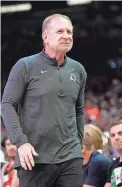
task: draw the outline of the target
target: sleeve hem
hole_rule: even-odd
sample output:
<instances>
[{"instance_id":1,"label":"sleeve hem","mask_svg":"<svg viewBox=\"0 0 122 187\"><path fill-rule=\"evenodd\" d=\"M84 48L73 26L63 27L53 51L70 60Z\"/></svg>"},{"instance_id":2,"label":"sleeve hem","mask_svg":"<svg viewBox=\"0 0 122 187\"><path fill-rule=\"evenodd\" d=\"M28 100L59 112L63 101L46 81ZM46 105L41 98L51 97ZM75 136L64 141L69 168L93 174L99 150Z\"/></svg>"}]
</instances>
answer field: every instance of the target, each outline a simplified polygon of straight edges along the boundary
<instances>
[{"instance_id":1,"label":"sleeve hem","mask_svg":"<svg viewBox=\"0 0 122 187\"><path fill-rule=\"evenodd\" d=\"M20 142L16 144L17 148L18 148L24 144L27 143L29 143L28 140L26 140L21 142Z\"/></svg>"}]
</instances>

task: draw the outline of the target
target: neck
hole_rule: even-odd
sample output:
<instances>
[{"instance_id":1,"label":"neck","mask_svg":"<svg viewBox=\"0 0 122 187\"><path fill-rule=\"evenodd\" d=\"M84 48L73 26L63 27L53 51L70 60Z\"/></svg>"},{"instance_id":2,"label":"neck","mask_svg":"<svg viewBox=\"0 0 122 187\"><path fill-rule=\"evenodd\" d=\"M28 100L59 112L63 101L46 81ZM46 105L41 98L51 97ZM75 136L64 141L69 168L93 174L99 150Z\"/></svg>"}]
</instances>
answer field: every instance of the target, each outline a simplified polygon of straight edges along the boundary
<instances>
[{"instance_id":1,"label":"neck","mask_svg":"<svg viewBox=\"0 0 122 187\"><path fill-rule=\"evenodd\" d=\"M59 51L55 51L48 48L45 48L45 53L48 54L49 57L54 58L57 60L58 64L59 65L63 63L64 61L64 59L65 53Z\"/></svg>"},{"instance_id":2,"label":"neck","mask_svg":"<svg viewBox=\"0 0 122 187\"><path fill-rule=\"evenodd\" d=\"M119 153L120 161L121 163L122 161L122 153Z\"/></svg>"},{"instance_id":3,"label":"neck","mask_svg":"<svg viewBox=\"0 0 122 187\"><path fill-rule=\"evenodd\" d=\"M88 151L82 156L84 156L83 163L83 165L85 165L89 162L91 155L93 151Z\"/></svg>"}]
</instances>

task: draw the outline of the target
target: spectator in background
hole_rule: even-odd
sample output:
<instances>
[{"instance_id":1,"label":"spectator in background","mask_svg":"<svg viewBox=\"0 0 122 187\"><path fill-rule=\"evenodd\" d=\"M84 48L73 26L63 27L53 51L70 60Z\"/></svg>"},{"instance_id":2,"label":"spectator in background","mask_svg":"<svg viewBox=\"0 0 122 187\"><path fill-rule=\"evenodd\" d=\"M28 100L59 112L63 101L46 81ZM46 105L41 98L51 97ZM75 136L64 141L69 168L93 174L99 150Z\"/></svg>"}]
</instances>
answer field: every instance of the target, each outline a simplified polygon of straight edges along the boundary
<instances>
[{"instance_id":1,"label":"spectator in background","mask_svg":"<svg viewBox=\"0 0 122 187\"><path fill-rule=\"evenodd\" d=\"M97 151L95 151L94 147L93 138L87 131L84 131L83 143L82 150L83 160L84 178L84 183L83 187L104 187L104 185L106 181L107 177L107 173L109 165L110 165L111 161L101 153L100 153ZM97 149L98 147L96 143ZM102 145L99 146L103 147L102 146ZM95 132L94 133L95 135Z\"/></svg>"},{"instance_id":2,"label":"spectator in background","mask_svg":"<svg viewBox=\"0 0 122 187\"><path fill-rule=\"evenodd\" d=\"M100 128L93 124L88 124L86 125L85 126L85 130L84 128L85 132L87 132L91 137L93 142L93 146L94 150L98 151L98 152L102 153L106 156L111 160L113 160L116 156L116 152L112 149L109 139L109 133L107 132L102 132Z\"/></svg>"},{"instance_id":3,"label":"spectator in background","mask_svg":"<svg viewBox=\"0 0 122 187\"><path fill-rule=\"evenodd\" d=\"M14 174L11 185L11 187L19 187L19 179L17 174L17 170L13 170L15 171Z\"/></svg>"},{"instance_id":4,"label":"spectator in background","mask_svg":"<svg viewBox=\"0 0 122 187\"><path fill-rule=\"evenodd\" d=\"M5 156L4 152L0 149L0 159L1 167L5 162L6 164Z\"/></svg>"},{"instance_id":5,"label":"spectator in background","mask_svg":"<svg viewBox=\"0 0 122 187\"><path fill-rule=\"evenodd\" d=\"M5 149L5 153L7 162L6 165L3 165L3 187L11 187L13 178L14 178L15 172L16 172L13 167L14 165L16 153L16 149L17 150L15 145L12 145L10 141L7 137L5 137L2 143L2 145ZM17 187L16 185L15 187Z\"/></svg>"},{"instance_id":6,"label":"spectator in background","mask_svg":"<svg viewBox=\"0 0 122 187\"><path fill-rule=\"evenodd\" d=\"M110 107L108 103L109 102L105 100L101 100L103 101L100 101L100 116L105 119L110 119L110 114L109 113Z\"/></svg>"},{"instance_id":7,"label":"spectator in background","mask_svg":"<svg viewBox=\"0 0 122 187\"><path fill-rule=\"evenodd\" d=\"M93 115L90 113L88 114L86 109L85 111L85 115L86 123L96 123L102 130L103 131L108 131L109 124L111 119L116 115L121 112L122 114L122 82L116 78L117 79L110 79L107 77L105 77L107 78L98 76L96 77L89 77L88 75L87 84L87 88L85 96L85 109L90 108L97 107L99 110L99 118L95 119L94 115ZM87 103L87 100L90 100L90 102L88 101ZM91 112L93 110L89 111Z\"/></svg>"},{"instance_id":8,"label":"spectator in background","mask_svg":"<svg viewBox=\"0 0 122 187\"><path fill-rule=\"evenodd\" d=\"M6 163L7 163L5 159L5 155L3 151L0 149L0 186L3 187L4 179L4 174L3 176L4 170L5 166L6 168Z\"/></svg>"},{"instance_id":9,"label":"spectator in background","mask_svg":"<svg viewBox=\"0 0 122 187\"><path fill-rule=\"evenodd\" d=\"M99 151L97 152L103 153L104 147L108 142L108 140L104 135L102 131L99 129L101 128L99 128L93 124L86 124L84 128L84 132L89 134L92 139L93 143L93 146L94 150Z\"/></svg>"},{"instance_id":10,"label":"spectator in background","mask_svg":"<svg viewBox=\"0 0 122 187\"><path fill-rule=\"evenodd\" d=\"M107 184L106 182L105 187L122 187L122 120L120 121L114 121L110 126L110 138L112 145L116 150L118 152L118 156L119 156L116 160L112 162L110 169L109 167L108 175Z\"/></svg>"},{"instance_id":11,"label":"spectator in background","mask_svg":"<svg viewBox=\"0 0 122 187\"><path fill-rule=\"evenodd\" d=\"M98 105L97 107L93 100L87 99L86 98L85 105L85 110L84 108L85 114L86 112L89 116L89 120L94 121L98 120L100 116L100 111L98 107Z\"/></svg>"}]
</instances>

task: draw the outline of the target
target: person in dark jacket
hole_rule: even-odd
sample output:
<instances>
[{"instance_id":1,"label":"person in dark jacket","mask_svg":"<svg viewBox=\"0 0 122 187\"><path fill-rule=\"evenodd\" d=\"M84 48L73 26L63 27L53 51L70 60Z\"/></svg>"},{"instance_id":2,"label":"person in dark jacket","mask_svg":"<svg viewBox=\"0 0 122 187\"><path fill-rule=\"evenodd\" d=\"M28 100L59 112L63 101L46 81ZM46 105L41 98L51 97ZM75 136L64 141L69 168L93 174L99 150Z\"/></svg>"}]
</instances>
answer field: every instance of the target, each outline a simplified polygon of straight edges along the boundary
<instances>
[{"instance_id":1,"label":"person in dark jacket","mask_svg":"<svg viewBox=\"0 0 122 187\"><path fill-rule=\"evenodd\" d=\"M104 187L107 177L107 175L108 169L111 163L111 159L110 161L109 158L108 158L102 153L94 149L94 145L93 138L89 132L85 129L84 133L82 149L83 161L83 173L84 175L83 180L83 187ZM96 129L92 129L92 133L94 131L95 133Z\"/></svg>"},{"instance_id":2,"label":"person in dark jacket","mask_svg":"<svg viewBox=\"0 0 122 187\"><path fill-rule=\"evenodd\" d=\"M105 187L122 187L122 116L121 119L117 121L118 120L113 119L112 123L111 123L109 128L110 138L111 143L113 147L117 152L119 157L114 160L109 168L108 173L108 177L106 181Z\"/></svg>"},{"instance_id":3,"label":"person in dark jacket","mask_svg":"<svg viewBox=\"0 0 122 187\"><path fill-rule=\"evenodd\" d=\"M83 66L78 62L70 58L66 55L68 51L70 51L73 45L73 26L71 20L67 16L59 14L55 14L45 18L42 27L42 36L44 48L40 53L30 56L22 58L13 66L3 93L2 104L2 116L11 142L17 146L17 153L15 163L15 167L18 171L18 176L20 180L20 187L40 186L43 187L59 186L68 187L82 187L82 160L81 149L84 126L84 93L87 75Z\"/></svg>"}]
</instances>

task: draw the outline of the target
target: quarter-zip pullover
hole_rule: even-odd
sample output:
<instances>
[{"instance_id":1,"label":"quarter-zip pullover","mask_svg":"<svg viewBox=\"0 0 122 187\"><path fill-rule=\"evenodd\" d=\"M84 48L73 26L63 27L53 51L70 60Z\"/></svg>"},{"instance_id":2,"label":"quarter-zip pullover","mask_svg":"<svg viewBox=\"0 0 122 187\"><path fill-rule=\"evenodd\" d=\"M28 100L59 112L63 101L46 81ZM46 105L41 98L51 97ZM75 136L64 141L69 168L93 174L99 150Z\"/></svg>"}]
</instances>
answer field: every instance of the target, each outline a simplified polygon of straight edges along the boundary
<instances>
[{"instance_id":1,"label":"quarter-zip pullover","mask_svg":"<svg viewBox=\"0 0 122 187\"><path fill-rule=\"evenodd\" d=\"M86 80L86 72L83 66L78 62L66 56L63 64L58 67L56 59L50 58L43 50L42 52L34 55L22 58L13 66L11 71L6 85L4 90L2 102L2 114L3 120L7 130L8 136L13 144L14 144L18 147L28 142L32 144L39 156L35 158L34 157L35 163L59 163L74 158L81 157L81 143L83 134L84 124L84 92ZM20 166L20 162L18 152L15 161L15 167Z\"/></svg>"}]
</instances>

